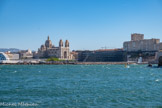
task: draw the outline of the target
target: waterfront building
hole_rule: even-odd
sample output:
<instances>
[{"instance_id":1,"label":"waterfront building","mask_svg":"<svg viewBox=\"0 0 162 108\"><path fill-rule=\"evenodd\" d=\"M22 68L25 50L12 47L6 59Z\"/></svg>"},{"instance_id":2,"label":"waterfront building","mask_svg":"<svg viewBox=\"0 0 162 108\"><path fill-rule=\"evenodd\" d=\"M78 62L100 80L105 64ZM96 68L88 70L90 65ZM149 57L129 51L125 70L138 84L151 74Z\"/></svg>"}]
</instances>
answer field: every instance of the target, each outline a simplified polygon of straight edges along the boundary
<instances>
[{"instance_id":1,"label":"waterfront building","mask_svg":"<svg viewBox=\"0 0 162 108\"><path fill-rule=\"evenodd\" d=\"M10 60L9 59L8 55L2 52L0 52L0 61L6 60Z\"/></svg>"},{"instance_id":2,"label":"waterfront building","mask_svg":"<svg viewBox=\"0 0 162 108\"><path fill-rule=\"evenodd\" d=\"M78 52L77 52L73 50L70 54L71 54L72 61L73 60L78 60Z\"/></svg>"},{"instance_id":3,"label":"waterfront building","mask_svg":"<svg viewBox=\"0 0 162 108\"><path fill-rule=\"evenodd\" d=\"M162 44L160 43L160 39L144 39L144 34L140 34L134 33L135 34L131 34L131 41L127 41L123 43L123 47L124 51L129 51L127 52L136 51L157 51L161 49L162 48L161 46Z\"/></svg>"},{"instance_id":4,"label":"waterfront building","mask_svg":"<svg viewBox=\"0 0 162 108\"><path fill-rule=\"evenodd\" d=\"M106 49L102 50L97 50L91 51L87 50L83 51L77 51L78 53L78 61L83 62L120 62L125 61L127 60L126 56L126 52L125 52L121 49Z\"/></svg>"},{"instance_id":5,"label":"waterfront building","mask_svg":"<svg viewBox=\"0 0 162 108\"><path fill-rule=\"evenodd\" d=\"M19 54L13 54L9 52L3 53L5 52L0 52L0 61L5 61L14 60L18 60L19 58Z\"/></svg>"},{"instance_id":6,"label":"waterfront building","mask_svg":"<svg viewBox=\"0 0 162 108\"><path fill-rule=\"evenodd\" d=\"M162 50L162 43L160 43L160 39L144 39L144 34L133 33L135 34L131 34L131 41L127 41L123 43L123 50L126 51L127 55L127 60L130 61L138 61L139 58L142 57L142 62L146 62L153 61L155 59L156 53L157 52L161 50Z\"/></svg>"},{"instance_id":7,"label":"waterfront building","mask_svg":"<svg viewBox=\"0 0 162 108\"><path fill-rule=\"evenodd\" d=\"M19 51L20 58L23 59L29 59L33 58L33 54L31 50L29 49L27 50L23 50Z\"/></svg>"},{"instance_id":8,"label":"waterfront building","mask_svg":"<svg viewBox=\"0 0 162 108\"><path fill-rule=\"evenodd\" d=\"M55 44L52 44L52 40L51 42L49 35L47 39L45 42L45 44L41 45L41 47L39 48L37 53L33 55L36 57L34 58L43 58L54 57L65 60L70 60L71 58L70 50L69 45L69 41L67 40L65 41L65 45L62 40L62 38L59 42L59 46L57 47L53 45Z\"/></svg>"}]
</instances>

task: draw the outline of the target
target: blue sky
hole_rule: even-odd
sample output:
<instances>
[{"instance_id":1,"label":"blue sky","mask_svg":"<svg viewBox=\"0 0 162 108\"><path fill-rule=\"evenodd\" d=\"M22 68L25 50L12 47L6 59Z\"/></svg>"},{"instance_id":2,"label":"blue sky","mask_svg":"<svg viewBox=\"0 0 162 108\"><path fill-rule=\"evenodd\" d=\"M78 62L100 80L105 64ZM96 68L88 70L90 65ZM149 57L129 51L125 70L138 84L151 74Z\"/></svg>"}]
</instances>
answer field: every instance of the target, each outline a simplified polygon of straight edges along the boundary
<instances>
[{"instance_id":1,"label":"blue sky","mask_svg":"<svg viewBox=\"0 0 162 108\"><path fill-rule=\"evenodd\" d=\"M92 50L97 49L101 49L101 47L114 48L121 48L124 41L130 40L131 33L143 33L145 36L145 38L158 38L162 40L162 0L0 0L0 48L11 48L28 49L37 50L42 43L43 45L48 35L56 47L61 38L64 42L67 38L70 42L70 46L71 50L83 50L88 49Z\"/></svg>"}]
</instances>

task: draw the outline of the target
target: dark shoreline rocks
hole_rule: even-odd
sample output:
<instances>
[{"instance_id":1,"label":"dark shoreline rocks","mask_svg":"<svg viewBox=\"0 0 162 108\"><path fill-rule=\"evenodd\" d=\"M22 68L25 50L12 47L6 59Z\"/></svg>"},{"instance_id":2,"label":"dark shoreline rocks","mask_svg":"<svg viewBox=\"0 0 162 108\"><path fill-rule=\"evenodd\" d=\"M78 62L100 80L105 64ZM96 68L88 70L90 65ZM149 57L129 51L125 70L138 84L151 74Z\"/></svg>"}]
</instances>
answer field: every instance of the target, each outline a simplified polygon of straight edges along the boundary
<instances>
[{"instance_id":1,"label":"dark shoreline rocks","mask_svg":"<svg viewBox=\"0 0 162 108\"><path fill-rule=\"evenodd\" d=\"M162 55L160 58L159 56L158 67L162 67Z\"/></svg>"}]
</instances>

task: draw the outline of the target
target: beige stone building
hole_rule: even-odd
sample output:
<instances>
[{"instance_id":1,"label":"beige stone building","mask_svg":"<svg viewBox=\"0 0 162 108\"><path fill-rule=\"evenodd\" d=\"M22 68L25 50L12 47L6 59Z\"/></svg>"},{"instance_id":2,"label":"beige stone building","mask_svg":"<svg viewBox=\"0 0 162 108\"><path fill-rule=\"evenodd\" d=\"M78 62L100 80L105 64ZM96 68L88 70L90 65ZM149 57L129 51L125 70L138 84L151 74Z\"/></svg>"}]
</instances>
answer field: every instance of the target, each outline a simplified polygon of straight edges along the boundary
<instances>
[{"instance_id":1,"label":"beige stone building","mask_svg":"<svg viewBox=\"0 0 162 108\"><path fill-rule=\"evenodd\" d=\"M27 50L23 50L19 51L20 59L29 59L33 58L33 54L31 50L29 49Z\"/></svg>"},{"instance_id":2,"label":"beige stone building","mask_svg":"<svg viewBox=\"0 0 162 108\"><path fill-rule=\"evenodd\" d=\"M162 51L162 42L157 44L157 49L159 49L159 51Z\"/></svg>"},{"instance_id":3,"label":"beige stone building","mask_svg":"<svg viewBox=\"0 0 162 108\"><path fill-rule=\"evenodd\" d=\"M131 41L127 41L123 43L123 47L124 51L157 51L162 50L162 43L160 43L160 39L144 39L144 34L140 34L134 33L135 34L131 34Z\"/></svg>"},{"instance_id":4,"label":"beige stone building","mask_svg":"<svg viewBox=\"0 0 162 108\"><path fill-rule=\"evenodd\" d=\"M49 37L48 35L47 41L46 39L45 44L41 45L41 46L38 50L37 54L34 55L38 57L38 58L42 58L55 57L60 59L69 60L71 59L69 44L69 42L67 39L65 42L65 46L62 40L59 41L59 45L60 46L56 47L52 44L52 42Z\"/></svg>"},{"instance_id":5,"label":"beige stone building","mask_svg":"<svg viewBox=\"0 0 162 108\"><path fill-rule=\"evenodd\" d=\"M134 33L135 34L131 34L131 41L135 41L144 40L144 34L140 34Z\"/></svg>"}]
</instances>

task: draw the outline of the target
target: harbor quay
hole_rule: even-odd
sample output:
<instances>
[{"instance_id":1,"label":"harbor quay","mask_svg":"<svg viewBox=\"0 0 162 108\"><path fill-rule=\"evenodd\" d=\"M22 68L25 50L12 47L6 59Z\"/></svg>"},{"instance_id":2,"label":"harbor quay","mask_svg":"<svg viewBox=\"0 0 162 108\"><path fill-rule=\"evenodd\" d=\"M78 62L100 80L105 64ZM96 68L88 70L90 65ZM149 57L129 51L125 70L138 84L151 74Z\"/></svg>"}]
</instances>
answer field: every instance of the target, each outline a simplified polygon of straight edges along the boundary
<instances>
[{"instance_id":1,"label":"harbor quay","mask_svg":"<svg viewBox=\"0 0 162 108\"><path fill-rule=\"evenodd\" d=\"M122 48L108 49L86 50L76 50L70 51L70 43L67 39L64 43L62 39L61 38L58 44L58 46L55 46L50 39L48 35L47 39L44 44L42 44L38 50L38 51L25 50L21 50L17 52L9 52L11 51L4 52L0 52L0 64L129 64L133 63L144 64L157 64L161 67L162 47L162 42L160 42L160 39L144 39L144 34L134 33L132 34L131 35L131 39L132 40L123 42L123 46Z\"/></svg>"},{"instance_id":2,"label":"harbor quay","mask_svg":"<svg viewBox=\"0 0 162 108\"><path fill-rule=\"evenodd\" d=\"M85 62L71 61L58 61L60 62L54 61L49 62L41 61L37 61L33 60L32 62L32 60L28 62L22 62L24 61L18 62L14 62L0 63L0 65L125 65L134 64L138 64L138 63L134 62ZM140 64L148 64L145 62L141 63L139 63Z\"/></svg>"}]
</instances>

